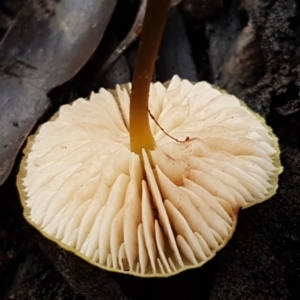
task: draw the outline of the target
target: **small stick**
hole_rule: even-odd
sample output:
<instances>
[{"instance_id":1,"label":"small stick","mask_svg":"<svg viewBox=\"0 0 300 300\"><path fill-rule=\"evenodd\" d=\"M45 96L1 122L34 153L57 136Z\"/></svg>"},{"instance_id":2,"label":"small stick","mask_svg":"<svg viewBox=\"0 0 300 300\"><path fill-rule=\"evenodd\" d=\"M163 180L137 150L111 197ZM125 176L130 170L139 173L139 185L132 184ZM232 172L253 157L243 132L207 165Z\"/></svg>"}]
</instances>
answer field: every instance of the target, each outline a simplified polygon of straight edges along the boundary
<instances>
[{"instance_id":1,"label":"small stick","mask_svg":"<svg viewBox=\"0 0 300 300\"><path fill-rule=\"evenodd\" d=\"M151 118L161 130L162 132L170 138L174 140L179 143L182 143L186 142L190 140L190 137L187 136L185 140L181 140L177 139L166 132L163 128L158 122L155 117L151 112L149 108L148 110L149 114Z\"/></svg>"},{"instance_id":2,"label":"small stick","mask_svg":"<svg viewBox=\"0 0 300 300\"><path fill-rule=\"evenodd\" d=\"M144 19L147 1L148 0L142 0L139 10L133 25L132 26L127 36L126 36L115 50L110 56L101 68L99 74L102 76L107 72L109 68L136 39L140 36Z\"/></svg>"}]
</instances>

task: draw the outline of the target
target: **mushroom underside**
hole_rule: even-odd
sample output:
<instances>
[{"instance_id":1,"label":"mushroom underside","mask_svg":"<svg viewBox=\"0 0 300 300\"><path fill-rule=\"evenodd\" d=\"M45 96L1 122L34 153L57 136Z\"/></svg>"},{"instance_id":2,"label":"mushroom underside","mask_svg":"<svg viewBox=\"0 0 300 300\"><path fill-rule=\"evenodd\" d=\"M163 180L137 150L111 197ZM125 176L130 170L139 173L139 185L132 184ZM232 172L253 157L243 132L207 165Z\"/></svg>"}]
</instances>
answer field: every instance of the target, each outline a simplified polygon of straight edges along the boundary
<instances>
[{"instance_id":1,"label":"mushroom underside","mask_svg":"<svg viewBox=\"0 0 300 300\"><path fill-rule=\"evenodd\" d=\"M129 95L130 85L119 87L112 93L103 89L97 94L92 94L90 100L78 99L71 105L64 105L53 119L40 127L36 135L29 139L18 178L18 185L26 219L46 236L60 245L101 268L141 276L169 276L186 269L202 265L214 256L230 239L235 229L238 210L268 199L275 193L279 174L281 170L277 139L264 121L233 96L222 93L205 82L192 84L175 76L165 86L157 82L151 86L149 108L155 120L149 120L156 143L155 150L144 150L139 154L131 152L129 145Z\"/></svg>"}]
</instances>

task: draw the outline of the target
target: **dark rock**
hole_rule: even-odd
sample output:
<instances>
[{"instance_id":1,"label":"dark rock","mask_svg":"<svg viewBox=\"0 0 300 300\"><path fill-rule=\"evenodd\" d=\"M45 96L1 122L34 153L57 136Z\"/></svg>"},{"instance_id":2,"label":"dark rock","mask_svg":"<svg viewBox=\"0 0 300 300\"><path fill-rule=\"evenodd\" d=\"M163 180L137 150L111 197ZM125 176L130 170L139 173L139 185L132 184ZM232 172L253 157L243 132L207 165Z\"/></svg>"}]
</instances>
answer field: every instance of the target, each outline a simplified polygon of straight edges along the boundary
<instances>
[{"instance_id":1,"label":"dark rock","mask_svg":"<svg viewBox=\"0 0 300 300\"><path fill-rule=\"evenodd\" d=\"M74 290L82 295L87 299L120 300L130 299L122 291L114 279L105 271L91 265L80 258L62 249L58 246L42 237L40 244L42 249L54 264L58 270L64 277Z\"/></svg>"}]
</instances>

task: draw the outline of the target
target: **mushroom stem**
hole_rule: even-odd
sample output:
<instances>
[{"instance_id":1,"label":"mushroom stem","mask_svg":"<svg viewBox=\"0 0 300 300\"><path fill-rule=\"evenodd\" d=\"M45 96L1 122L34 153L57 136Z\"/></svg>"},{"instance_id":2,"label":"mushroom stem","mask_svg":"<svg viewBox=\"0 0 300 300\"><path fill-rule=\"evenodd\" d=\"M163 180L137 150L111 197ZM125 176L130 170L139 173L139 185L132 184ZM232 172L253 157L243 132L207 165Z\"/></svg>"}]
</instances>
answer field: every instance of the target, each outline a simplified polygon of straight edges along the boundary
<instances>
[{"instance_id":1,"label":"mushroom stem","mask_svg":"<svg viewBox=\"0 0 300 300\"><path fill-rule=\"evenodd\" d=\"M148 101L150 85L152 79L154 67L161 40L167 17L168 9L170 5L170 0L148 0L144 22L134 71L132 85L132 89L130 97L130 146L132 151L139 154L143 148L148 150L155 149L155 142L150 129L148 110Z\"/></svg>"}]
</instances>

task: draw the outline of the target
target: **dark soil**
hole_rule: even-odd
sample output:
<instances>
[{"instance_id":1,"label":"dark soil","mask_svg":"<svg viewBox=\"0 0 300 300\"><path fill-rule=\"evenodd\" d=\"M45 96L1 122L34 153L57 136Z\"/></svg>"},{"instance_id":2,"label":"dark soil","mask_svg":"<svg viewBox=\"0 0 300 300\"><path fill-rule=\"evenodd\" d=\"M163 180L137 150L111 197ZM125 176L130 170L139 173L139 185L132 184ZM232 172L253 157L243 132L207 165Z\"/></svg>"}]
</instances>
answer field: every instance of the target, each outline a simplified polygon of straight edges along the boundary
<instances>
[{"instance_id":1,"label":"dark soil","mask_svg":"<svg viewBox=\"0 0 300 300\"><path fill-rule=\"evenodd\" d=\"M184 272L168 279L145 279L105 272L95 268L43 238L24 220L15 185L20 155L9 178L0 189L0 299L77 299L138 299L233 300L300 300L300 102L300 1L292 0L184 0L179 7L172 9L157 63L155 78L162 81L168 80L174 73L191 80L206 80L214 83L243 99L252 109L264 116L279 138L284 169L277 194L271 199L252 208L240 212L237 230L228 245L211 261L199 269ZM136 42L125 51L104 76L100 76L97 71L128 31L138 8L136 0L120 0L105 37L91 60L72 81L50 93L53 107L44 119L48 118L61 103L68 102L79 96L87 96L92 89L96 90L101 86L110 87L130 80L137 44ZM4 35L24 1L0 0L0 39Z\"/></svg>"}]
</instances>

